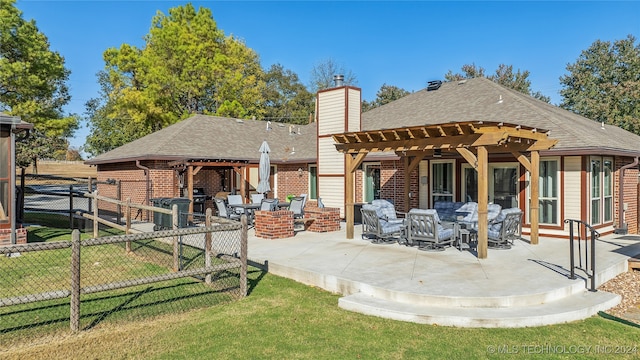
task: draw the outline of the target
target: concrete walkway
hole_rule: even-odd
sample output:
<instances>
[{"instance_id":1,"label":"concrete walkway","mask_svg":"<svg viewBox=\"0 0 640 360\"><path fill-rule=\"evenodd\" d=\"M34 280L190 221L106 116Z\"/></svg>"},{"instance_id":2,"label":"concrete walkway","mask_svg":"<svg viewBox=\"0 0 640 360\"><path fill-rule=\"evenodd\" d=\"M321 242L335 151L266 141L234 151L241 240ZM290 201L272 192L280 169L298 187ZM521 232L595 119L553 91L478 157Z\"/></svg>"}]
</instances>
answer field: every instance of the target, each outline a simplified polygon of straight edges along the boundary
<instances>
[{"instance_id":1,"label":"concrete walkway","mask_svg":"<svg viewBox=\"0 0 640 360\"><path fill-rule=\"evenodd\" d=\"M249 230L249 260L266 265L268 272L343 295L338 305L348 310L388 318L419 323L471 327L518 327L546 325L584 319L616 305L620 302L619 296L601 291L587 292L587 279L581 271L577 271L578 279L569 280L569 242L565 239L541 238L539 245L531 245L526 241L518 241L510 250L489 250L488 258L481 260L472 252L451 247L439 252L427 252L397 244L383 245L360 239L361 226L356 226L355 239L347 240L343 222L341 231L328 233L298 232L294 238L271 240L258 238ZM640 236L610 235L597 241L596 287L627 270L627 258L640 252Z\"/></svg>"}]
</instances>

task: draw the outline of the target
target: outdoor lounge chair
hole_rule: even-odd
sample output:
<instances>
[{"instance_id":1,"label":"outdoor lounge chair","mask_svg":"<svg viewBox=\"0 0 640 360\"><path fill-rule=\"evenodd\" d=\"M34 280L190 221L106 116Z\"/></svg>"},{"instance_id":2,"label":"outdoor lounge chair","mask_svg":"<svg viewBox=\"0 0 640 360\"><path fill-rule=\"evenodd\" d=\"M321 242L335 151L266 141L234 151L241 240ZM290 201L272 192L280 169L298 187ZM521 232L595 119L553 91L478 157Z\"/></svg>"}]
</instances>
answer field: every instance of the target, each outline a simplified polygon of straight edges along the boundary
<instances>
[{"instance_id":1,"label":"outdoor lounge chair","mask_svg":"<svg viewBox=\"0 0 640 360\"><path fill-rule=\"evenodd\" d=\"M436 209L411 209L408 214L405 222L406 226L405 235L407 245L412 246L417 245L420 250L443 250L445 245L451 245L455 240L453 228L445 228L441 223Z\"/></svg>"},{"instance_id":2,"label":"outdoor lounge chair","mask_svg":"<svg viewBox=\"0 0 640 360\"><path fill-rule=\"evenodd\" d=\"M392 243L400 240L402 235L404 220L402 219L388 219L382 211L382 208L371 204L366 204L361 207L362 221L362 238L371 239L371 243Z\"/></svg>"},{"instance_id":3,"label":"outdoor lounge chair","mask_svg":"<svg viewBox=\"0 0 640 360\"><path fill-rule=\"evenodd\" d=\"M507 209L503 209L497 217L489 224L488 235L488 240L490 248L503 249L509 249L516 239L521 239L522 217L522 211L518 208L509 208Z\"/></svg>"},{"instance_id":4,"label":"outdoor lounge chair","mask_svg":"<svg viewBox=\"0 0 640 360\"><path fill-rule=\"evenodd\" d=\"M240 220L241 216L241 215L228 211L227 204L226 204L224 199L218 198L214 198L214 201L218 210L218 216L224 218L236 220Z\"/></svg>"}]
</instances>

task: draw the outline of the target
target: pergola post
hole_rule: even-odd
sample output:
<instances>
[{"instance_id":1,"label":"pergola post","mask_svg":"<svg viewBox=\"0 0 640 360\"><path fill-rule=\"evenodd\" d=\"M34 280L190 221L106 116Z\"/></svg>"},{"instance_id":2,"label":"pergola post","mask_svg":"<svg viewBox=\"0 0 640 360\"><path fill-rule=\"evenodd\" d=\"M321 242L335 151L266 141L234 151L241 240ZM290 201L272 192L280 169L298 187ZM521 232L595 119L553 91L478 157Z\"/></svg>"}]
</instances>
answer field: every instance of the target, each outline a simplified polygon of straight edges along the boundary
<instances>
[{"instance_id":1,"label":"pergola post","mask_svg":"<svg viewBox=\"0 0 640 360\"><path fill-rule=\"evenodd\" d=\"M354 239L354 204L355 200L354 183L355 185L354 172L352 169L354 160L351 154L345 154L345 209L346 231L346 239Z\"/></svg>"},{"instance_id":2,"label":"pergola post","mask_svg":"<svg viewBox=\"0 0 640 360\"><path fill-rule=\"evenodd\" d=\"M405 181L404 182L404 213L408 213L410 209L410 203L409 205L410 199L409 193L410 191L410 159L407 155L402 158L403 160L403 168Z\"/></svg>"},{"instance_id":3,"label":"pergola post","mask_svg":"<svg viewBox=\"0 0 640 360\"><path fill-rule=\"evenodd\" d=\"M530 182L531 186L530 213L531 230L530 237L531 244L538 244L539 226L539 152L535 150L531 152L531 177Z\"/></svg>"},{"instance_id":4,"label":"pergola post","mask_svg":"<svg viewBox=\"0 0 640 360\"><path fill-rule=\"evenodd\" d=\"M190 215L191 214L193 213L194 204L193 203L194 175L193 166L191 165L187 167L187 179L188 177L187 184L187 193L188 191L187 197L190 199L188 211Z\"/></svg>"},{"instance_id":5,"label":"pergola post","mask_svg":"<svg viewBox=\"0 0 640 360\"><path fill-rule=\"evenodd\" d=\"M478 241L477 251L479 260L487 258L488 244L488 164L488 152L485 146L479 146L477 149L478 173L478 229L477 233Z\"/></svg>"}]
</instances>

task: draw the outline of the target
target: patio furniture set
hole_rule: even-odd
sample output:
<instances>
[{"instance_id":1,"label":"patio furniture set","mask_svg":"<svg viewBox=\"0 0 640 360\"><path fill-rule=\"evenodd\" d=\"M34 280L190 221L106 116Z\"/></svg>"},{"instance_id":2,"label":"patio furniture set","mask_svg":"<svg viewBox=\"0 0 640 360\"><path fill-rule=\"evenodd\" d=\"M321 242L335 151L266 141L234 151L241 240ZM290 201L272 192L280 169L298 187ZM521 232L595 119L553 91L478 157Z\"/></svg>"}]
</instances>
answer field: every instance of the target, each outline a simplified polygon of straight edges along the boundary
<instances>
[{"instance_id":1,"label":"patio furniture set","mask_svg":"<svg viewBox=\"0 0 640 360\"><path fill-rule=\"evenodd\" d=\"M214 198L219 217L240 221L242 215L246 215L248 219L249 224L253 224L255 219L255 211L273 211L285 209L293 212L294 222L298 219L304 219L304 208L306 201L306 194L302 194L301 196L292 198L290 202L281 202L276 198L265 198L263 194L252 194L252 203L244 203L241 195L233 195L229 194L226 200L223 198Z\"/></svg>"},{"instance_id":2,"label":"patio furniture set","mask_svg":"<svg viewBox=\"0 0 640 360\"><path fill-rule=\"evenodd\" d=\"M362 219L362 237L369 239L374 243L383 244L398 243L410 246L416 246L422 250L443 250L447 246L457 246L459 250L466 249L473 249L477 247L478 214L476 202L436 202L433 209L412 209L406 214L397 212L392 202L382 199L377 199L368 204L363 205L361 209ZM497 204L488 204L488 240L490 248L501 249L509 249L515 240L521 238L522 218L522 211L518 208L507 208L503 209Z\"/></svg>"}]
</instances>

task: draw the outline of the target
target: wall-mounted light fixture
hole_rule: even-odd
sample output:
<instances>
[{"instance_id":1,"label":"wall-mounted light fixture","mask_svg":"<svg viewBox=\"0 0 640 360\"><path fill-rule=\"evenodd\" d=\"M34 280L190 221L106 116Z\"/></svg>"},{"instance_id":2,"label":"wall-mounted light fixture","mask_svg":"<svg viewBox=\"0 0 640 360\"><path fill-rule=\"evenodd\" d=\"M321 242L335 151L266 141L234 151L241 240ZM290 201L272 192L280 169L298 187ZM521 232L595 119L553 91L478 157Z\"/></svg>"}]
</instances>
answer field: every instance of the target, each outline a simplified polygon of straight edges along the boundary
<instances>
[{"instance_id":1,"label":"wall-mounted light fixture","mask_svg":"<svg viewBox=\"0 0 640 360\"><path fill-rule=\"evenodd\" d=\"M303 171L303 169L302 168L298 168L298 176L301 177L302 177Z\"/></svg>"}]
</instances>

